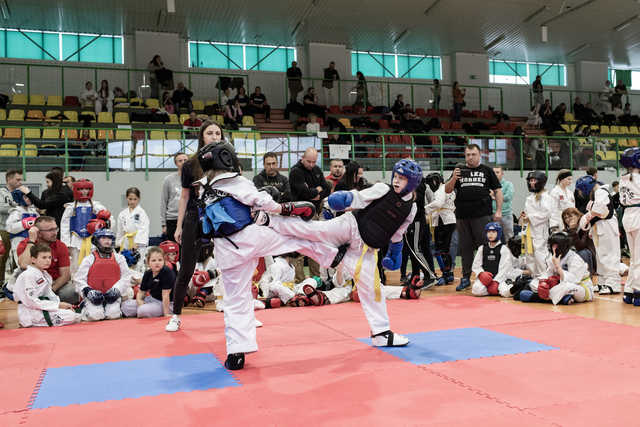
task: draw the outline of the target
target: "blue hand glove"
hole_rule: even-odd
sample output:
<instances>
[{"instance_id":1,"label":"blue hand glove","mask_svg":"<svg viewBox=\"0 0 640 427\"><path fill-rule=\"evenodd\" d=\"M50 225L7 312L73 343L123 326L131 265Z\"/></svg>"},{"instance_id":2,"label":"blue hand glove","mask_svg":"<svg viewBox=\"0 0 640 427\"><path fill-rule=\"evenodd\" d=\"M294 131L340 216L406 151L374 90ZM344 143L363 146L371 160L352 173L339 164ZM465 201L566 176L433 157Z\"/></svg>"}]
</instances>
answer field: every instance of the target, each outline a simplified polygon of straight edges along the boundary
<instances>
[{"instance_id":1,"label":"blue hand glove","mask_svg":"<svg viewBox=\"0 0 640 427\"><path fill-rule=\"evenodd\" d=\"M396 270L401 267L402 259L402 255L403 241L398 242L390 244L386 255L383 259L382 262L383 267L388 270Z\"/></svg>"},{"instance_id":2,"label":"blue hand glove","mask_svg":"<svg viewBox=\"0 0 640 427\"><path fill-rule=\"evenodd\" d=\"M325 220L329 220L334 218L334 214L331 210L327 209L323 209L322 213L323 217Z\"/></svg>"},{"instance_id":3,"label":"blue hand glove","mask_svg":"<svg viewBox=\"0 0 640 427\"><path fill-rule=\"evenodd\" d=\"M343 211L350 206L353 200L353 194L348 191L338 191L331 194L328 198L328 203L331 209L338 211Z\"/></svg>"}]
</instances>

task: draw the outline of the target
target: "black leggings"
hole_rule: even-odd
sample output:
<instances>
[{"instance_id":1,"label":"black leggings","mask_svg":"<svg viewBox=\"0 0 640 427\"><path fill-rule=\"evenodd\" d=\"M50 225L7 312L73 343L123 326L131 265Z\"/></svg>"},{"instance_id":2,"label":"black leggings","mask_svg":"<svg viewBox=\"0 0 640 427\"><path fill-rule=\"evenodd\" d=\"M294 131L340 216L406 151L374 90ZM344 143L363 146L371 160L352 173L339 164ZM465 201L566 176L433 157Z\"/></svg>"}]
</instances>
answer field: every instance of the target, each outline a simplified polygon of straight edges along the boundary
<instances>
[{"instance_id":1,"label":"black leggings","mask_svg":"<svg viewBox=\"0 0 640 427\"><path fill-rule=\"evenodd\" d=\"M182 241L180 259L180 267L174 287L173 308L173 313L177 315L181 314L185 296L187 292L188 285L193 275L200 250L201 244L199 237L199 225L198 210L186 210L182 228Z\"/></svg>"},{"instance_id":2,"label":"black leggings","mask_svg":"<svg viewBox=\"0 0 640 427\"><path fill-rule=\"evenodd\" d=\"M418 276L422 270L426 278L431 277L435 277L433 272L434 268L433 262L433 258L430 247L431 235L426 220L423 215L419 215L419 219L410 224L405 235L405 243L410 249L408 254L411 260L412 270L412 277ZM425 263L429 270L424 268Z\"/></svg>"},{"instance_id":3,"label":"black leggings","mask_svg":"<svg viewBox=\"0 0 640 427\"><path fill-rule=\"evenodd\" d=\"M440 266L443 272L452 270L453 261L449 253L451 244L452 235L456 228L456 224L442 224L442 219L438 219L441 223L434 228L434 235L436 256L440 255L443 262Z\"/></svg>"}]
</instances>

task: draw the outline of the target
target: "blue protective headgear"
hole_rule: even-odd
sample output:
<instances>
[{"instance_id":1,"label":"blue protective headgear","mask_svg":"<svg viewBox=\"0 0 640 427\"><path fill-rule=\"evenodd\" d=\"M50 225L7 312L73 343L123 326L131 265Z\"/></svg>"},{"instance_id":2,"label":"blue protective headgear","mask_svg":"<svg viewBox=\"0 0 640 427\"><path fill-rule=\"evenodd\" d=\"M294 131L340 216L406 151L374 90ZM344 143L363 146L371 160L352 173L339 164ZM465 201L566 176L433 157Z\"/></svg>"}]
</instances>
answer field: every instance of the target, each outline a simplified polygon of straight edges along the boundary
<instances>
[{"instance_id":1,"label":"blue protective headgear","mask_svg":"<svg viewBox=\"0 0 640 427\"><path fill-rule=\"evenodd\" d=\"M24 193L20 190L16 189L11 192L12 197L13 199L18 205L27 207L27 204L24 199L24 197L25 193Z\"/></svg>"},{"instance_id":2,"label":"blue protective headgear","mask_svg":"<svg viewBox=\"0 0 640 427\"><path fill-rule=\"evenodd\" d=\"M484 228L485 236L488 231L496 231L497 233L497 237L495 241L499 241L502 239L503 231L501 224L497 222L490 222L486 224Z\"/></svg>"},{"instance_id":3,"label":"blue protective headgear","mask_svg":"<svg viewBox=\"0 0 640 427\"><path fill-rule=\"evenodd\" d=\"M620 158L620 162L622 166L628 169L631 168L640 168L640 147L633 147L631 148L627 148L622 154Z\"/></svg>"},{"instance_id":4,"label":"blue protective headgear","mask_svg":"<svg viewBox=\"0 0 640 427\"><path fill-rule=\"evenodd\" d=\"M576 183L575 187L582 195L586 199L588 199L593 189L596 184L603 185L603 183L594 179L592 175L586 175L579 178Z\"/></svg>"},{"instance_id":5,"label":"blue protective headgear","mask_svg":"<svg viewBox=\"0 0 640 427\"><path fill-rule=\"evenodd\" d=\"M394 166L391 179L392 181L396 173L405 177L408 179L406 187L399 195L403 196L414 191L418 186L422 180L422 169L417 163L409 159L404 159L397 162Z\"/></svg>"},{"instance_id":6,"label":"blue protective headgear","mask_svg":"<svg viewBox=\"0 0 640 427\"><path fill-rule=\"evenodd\" d=\"M92 244L97 248L100 253L111 254L115 245L115 241L116 237L114 233L110 229L102 228L93 233L92 238ZM107 237L111 239L111 244L107 247L101 247L99 240L103 237Z\"/></svg>"}]
</instances>

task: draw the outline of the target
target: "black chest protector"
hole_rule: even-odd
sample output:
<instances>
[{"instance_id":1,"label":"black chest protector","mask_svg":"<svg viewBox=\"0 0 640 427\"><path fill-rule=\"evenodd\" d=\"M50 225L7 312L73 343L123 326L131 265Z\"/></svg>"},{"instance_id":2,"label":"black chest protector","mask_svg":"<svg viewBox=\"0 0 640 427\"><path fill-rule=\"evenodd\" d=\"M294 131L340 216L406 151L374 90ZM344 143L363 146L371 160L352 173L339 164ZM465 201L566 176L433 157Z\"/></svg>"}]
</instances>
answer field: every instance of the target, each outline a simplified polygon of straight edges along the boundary
<instances>
[{"instance_id":1,"label":"black chest protector","mask_svg":"<svg viewBox=\"0 0 640 427\"><path fill-rule=\"evenodd\" d=\"M482 263L483 270L492 273L494 277L498 274L499 267L501 256L501 250L502 244L498 243L494 248L490 248L489 243L485 243L483 246L483 265Z\"/></svg>"},{"instance_id":2,"label":"black chest protector","mask_svg":"<svg viewBox=\"0 0 640 427\"><path fill-rule=\"evenodd\" d=\"M382 197L374 201L365 208L358 211L355 214L359 232L365 244L370 247L377 249L386 247L389 243L392 236L404 222L411 212L413 200L405 201L390 187L390 190Z\"/></svg>"}]
</instances>

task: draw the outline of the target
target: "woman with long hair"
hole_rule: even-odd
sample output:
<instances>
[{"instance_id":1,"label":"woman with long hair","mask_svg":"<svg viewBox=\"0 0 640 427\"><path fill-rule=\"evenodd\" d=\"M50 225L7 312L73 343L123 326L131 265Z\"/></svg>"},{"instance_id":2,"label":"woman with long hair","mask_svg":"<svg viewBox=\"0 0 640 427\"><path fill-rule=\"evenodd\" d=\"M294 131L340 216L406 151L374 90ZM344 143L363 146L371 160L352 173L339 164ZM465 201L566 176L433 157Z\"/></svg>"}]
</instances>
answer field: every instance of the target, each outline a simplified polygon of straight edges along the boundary
<instances>
[{"instance_id":1,"label":"woman with long hair","mask_svg":"<svg viewBox=\"0 0 640 427\"><path fill-rule=\"evenodd\" d=\"M60 224L65 208L65 204L74 200L69 193L63 190L62 176L55 172L50 172L45 176L47 188L42 194L41 199L34 195L26 185L19 188L30 200L36 208L46 210L46 215L55 218L56 223L60 228Z\"/></svg>"},{"instance_id":2,"label":"woman with long hair","mask_svg":"<svg viewBox=\"0 0 640 427\"><path fill-rule=\"evenodd\" d=\"M114 99L112 91L110 91L108 81L102 79L100 88L97 93L98 96L95 103L95 110L96 116L105 109L110 113L113 111L113 99Z\"/></svg>"},{"instance_id":3,"label":"woman with long hair","mask_svg":"<svg viewBox=\"0 0 640 427\"><path fill-rule=\"evenodd\" d=\"M347 164L344 175L342 177L338 182L335 187L334 191L348 191L356 189L361 191L360 185L360 181L362 177L362 168L356 161L352 161Z\"/></svg>"},{"instance_id":4,"label":"woman with long hair","mask_svg":"<svg viewBox=\"0 0 640 427\"><path fill-rule=\"evenodd\" d=\"M196 203L198 195L196 182L203 177L203 171L197 156L201 148L210 144L216 144L224 141L223 130L221 126L214 122L207 120L201 126L198 136L198 147L196 152L183 166L181 175L182 191L179 203L177 225L174 236L177 243L181 245L180 258L180 267L174 287L174 297L173 314L165 328L169 332L177 331L180 327L180 317L188 285L193 275L200 248L200 228L198 207Z\"/></svg>"}]
</instances>

